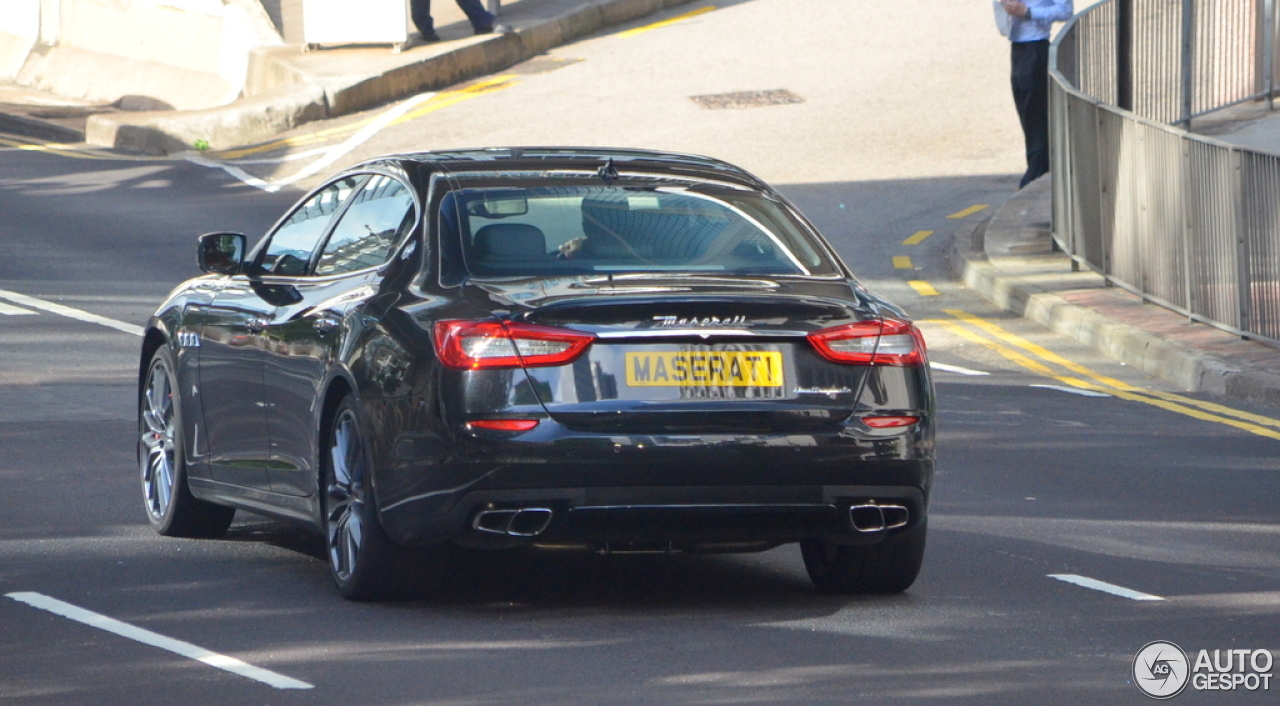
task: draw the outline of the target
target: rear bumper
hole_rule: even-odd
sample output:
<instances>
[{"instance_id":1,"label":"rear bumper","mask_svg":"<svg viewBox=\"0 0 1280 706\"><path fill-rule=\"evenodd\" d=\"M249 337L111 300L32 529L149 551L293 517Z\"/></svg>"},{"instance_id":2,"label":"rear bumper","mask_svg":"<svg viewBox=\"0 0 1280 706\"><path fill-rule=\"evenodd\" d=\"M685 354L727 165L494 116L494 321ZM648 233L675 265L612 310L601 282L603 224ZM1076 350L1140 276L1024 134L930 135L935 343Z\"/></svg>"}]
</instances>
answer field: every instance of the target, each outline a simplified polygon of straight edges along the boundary
<instances>
[{"instance_id":1,"label":"rear bumper","mask_svg":"<svg viewBox=\"0 0 1280 706\"><path fill-rule=\"evenodd\" d=\"M384 513L392 537L409 544L446 541L477 548L501 548L533 543L548 545L582 545L593 548L641 545L693 551L728 551L757 549L817 537L845 544L869 544L920 525L926 519L926 497L919 488L887 486L759 486L754 487L614 488L606 490L553 488L511 491L477 491L465 494L447 514L429 517L407 511ZM850 507L871 504L905 508L905 524L876 531L858 531L850 518ZM517 521L510 532L503 532L501 524L482 522L483 515L506 517L516 510L546 511L546 524Z\"/></svg>"}]
</instances>

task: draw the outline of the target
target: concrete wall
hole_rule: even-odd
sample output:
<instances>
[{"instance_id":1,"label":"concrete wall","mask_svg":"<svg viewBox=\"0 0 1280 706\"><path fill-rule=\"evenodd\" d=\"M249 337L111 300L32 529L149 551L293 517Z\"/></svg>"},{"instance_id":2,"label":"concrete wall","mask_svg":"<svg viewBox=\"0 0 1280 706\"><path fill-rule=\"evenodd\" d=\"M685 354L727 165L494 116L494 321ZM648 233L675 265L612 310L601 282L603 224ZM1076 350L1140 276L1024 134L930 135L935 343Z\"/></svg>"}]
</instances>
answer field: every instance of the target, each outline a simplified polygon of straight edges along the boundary
<instances>
[{"instance_id":1,"label":"concrete wall","mask_svg":"<svg viewBox=\"0 0 1280 706\"><path fill-rule=\"evenodd\" d=\"M0 81L13 81L18 73L39 36L40 24L40 0L0 0Z\"/></svg>"},{"instance_id":2,"label":"concrete wall","mask_svg":"<svg viewBox=\"0 0 1280 706\"><path fill-rule=\"evenodd\" d=\"M232 102L243 90L250 52L255 48L282 43L259 0L0 0L6 4L22 5L22 11L30 16L32 5L45 6L44 40L49 46L33 45L21 68L12 74L16 83L68 97L108 103L127 97L142 108L171 107L184 110L212 107ZM0 52L0 72L6 67ZM6 43L0 40L1 53Z\"/></svg>"}]
</instances>

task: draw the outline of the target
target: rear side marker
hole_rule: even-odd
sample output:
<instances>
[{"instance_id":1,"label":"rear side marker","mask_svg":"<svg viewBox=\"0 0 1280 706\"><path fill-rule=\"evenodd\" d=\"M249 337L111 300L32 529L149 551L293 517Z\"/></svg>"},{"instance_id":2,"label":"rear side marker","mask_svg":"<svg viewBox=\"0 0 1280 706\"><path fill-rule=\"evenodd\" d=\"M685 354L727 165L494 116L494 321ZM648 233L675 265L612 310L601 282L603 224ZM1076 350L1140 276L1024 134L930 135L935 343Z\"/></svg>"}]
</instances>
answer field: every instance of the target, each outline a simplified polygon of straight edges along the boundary
<instances>
[{"instance_id":1,"label":"rear side marker","mask_svg":"<svg viewBox=\"0 0 1280 706\"><path fill-rule=\"evenodd\" d=\"M518 432L530 431L539 425L539 420L534 419L526 420L503 419L501 420L480 420L472 421L467 423L468 428L499 431Z\"/></svg>"},{"instance_id":2,"label":"rear side marker","mask_svg":"<svg viewBox=\"0 0 1280 706\"><path fill-rule=\"evenodd\" d=\"M919 417L911 416L876 416L872 417L863 417L861 421L869 427L878 429L906 427L913 425L919 422Z\"/></svg>"}]
</instances>

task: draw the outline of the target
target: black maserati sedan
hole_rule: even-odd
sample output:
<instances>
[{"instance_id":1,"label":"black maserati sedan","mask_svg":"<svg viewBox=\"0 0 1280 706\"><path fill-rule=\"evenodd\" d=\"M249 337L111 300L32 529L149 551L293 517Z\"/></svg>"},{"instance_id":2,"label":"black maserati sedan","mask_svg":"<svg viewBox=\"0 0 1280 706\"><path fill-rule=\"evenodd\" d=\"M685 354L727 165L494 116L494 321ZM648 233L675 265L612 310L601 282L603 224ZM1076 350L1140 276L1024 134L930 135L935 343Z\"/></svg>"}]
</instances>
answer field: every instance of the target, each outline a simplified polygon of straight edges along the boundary
<instances>
[{"instance_id":1,"label":"black maserati sedan","mask_svg":"<svg viewBox=\"0 0 1280 706\"><path fill-rule=\"evenodd\" d=\"M898 592L910 587L921 568L934 466L934 401L923 336L903 311L860 285L811 223L774 189L737 167L706 157L634 150L530 147L416 153L383 157L346 169L304 197L250 249L243 233L201 235L196 254L203 275L178 286L150 319L141 352L138 445L144 508L161 535L216 538L227 530L236 508L303 523L322 534L338 591L355 600L393 597L448 578L451 556L532 545L600 552L746 552L797 542L815 586L831 592Z\"/></svg>"}]
</instances>

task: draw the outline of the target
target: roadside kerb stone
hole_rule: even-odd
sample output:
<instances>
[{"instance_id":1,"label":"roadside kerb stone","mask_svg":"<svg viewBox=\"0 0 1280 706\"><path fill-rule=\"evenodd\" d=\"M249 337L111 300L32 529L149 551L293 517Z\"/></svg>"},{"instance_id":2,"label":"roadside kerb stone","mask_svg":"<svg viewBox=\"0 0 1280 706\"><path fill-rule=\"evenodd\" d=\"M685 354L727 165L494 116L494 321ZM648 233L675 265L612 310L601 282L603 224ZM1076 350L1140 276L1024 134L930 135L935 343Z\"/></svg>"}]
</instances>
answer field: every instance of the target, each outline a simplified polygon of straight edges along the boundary
<instances>
[{"instance_id":1,"label":"roadside kerb stone","mask_svg":"<svg viewBox=\"0 0 1280 706\"><path fill-rule=\"evenodd\" d=\"M86 139L90 144L150 154L165 154L190 150L201 139L214 149L228 149L264 141L306 123L366 110L423 92L440 89L469 79L495 73L574 39L666 9L684 4L691 0L611 0L585 5L550 20L534 24L507 34L490 35L469 44L461 42L456 49L372 76L356 76L322 80L303 75L301 82L246 98L225 107L198 111L173 111L94 115L87 120ZM256 70L276 79L290 75L289 67L269 67Z\"/></svg>"},{"instance_id":2,"label":"roadside kerb stone","mask_svg":"<svg viewBox=\"0 0 1280 706\"><path fill-rule=\"evenodd\" d=\"M1255 342L1238 341L1239 346L1248 348L1249 360L1216 355L1117 319L1069 299L1091 291L1103 290L1113 297L1133 296L1107 287L1102 277L1092 272L1070 272L1070 260L1060 252L1025 256L992 256L992 247L999 251L1008 242L1030 243L1043 236L1043 224L1036 214L1043 214L1052 194L1045 188L1016 195L987 219L964 225L955 235L948 253L949 264L965 283L1003 309L1033 321L1184 390L1200 392L1230 400L1280 406L1280 352ZM989 227L994 223L1006 230L1021 219L1026 232L1004 238ZM1188 324L1222 341L1235 342L1236 337L1201 324ZM1179 316L1152 305L1147 305L1156 317ZM1273 358L1274 366L1251 365L1261 358ZM1043 203L1027 204L1032 198Z\"/></svg>"}]
</instances>

